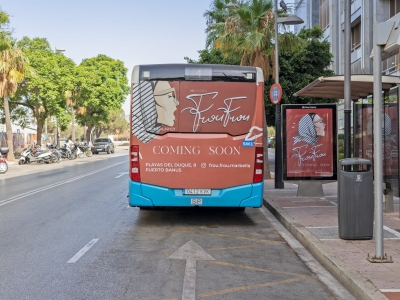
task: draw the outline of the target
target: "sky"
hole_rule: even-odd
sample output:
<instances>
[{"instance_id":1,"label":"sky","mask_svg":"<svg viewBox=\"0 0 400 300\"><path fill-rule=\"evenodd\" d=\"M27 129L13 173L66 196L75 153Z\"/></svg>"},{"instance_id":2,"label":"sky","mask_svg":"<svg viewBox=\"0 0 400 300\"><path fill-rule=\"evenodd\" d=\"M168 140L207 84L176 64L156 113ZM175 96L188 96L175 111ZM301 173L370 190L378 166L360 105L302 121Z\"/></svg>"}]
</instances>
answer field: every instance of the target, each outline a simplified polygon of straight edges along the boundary
<instances>
[{"instance_id":1,"label":"sky","mask_svg":"<svg viewBox=\"0 0 400 300\"><path fill-rule=\"evenodd\" d=\"M65 49L64 54L78 64L84 59L94 57L101 54L123 61L128 73L129 83L133 66L141 64L172 63L186 63L184 56L195 59L199 56L197 51L205 48L205 36L206 21L203 15L206 10L210 8L211 0L154 0L150 1L142 0L79 0L34 0L0 0L0 8L10 15L10 26L14 31L13 37L20 39L25 36L32 38L38 37L47 38L52 48ZM129 102L128 97L123 106L125 113L129 115Z\"/></svg>"}]
</instances>

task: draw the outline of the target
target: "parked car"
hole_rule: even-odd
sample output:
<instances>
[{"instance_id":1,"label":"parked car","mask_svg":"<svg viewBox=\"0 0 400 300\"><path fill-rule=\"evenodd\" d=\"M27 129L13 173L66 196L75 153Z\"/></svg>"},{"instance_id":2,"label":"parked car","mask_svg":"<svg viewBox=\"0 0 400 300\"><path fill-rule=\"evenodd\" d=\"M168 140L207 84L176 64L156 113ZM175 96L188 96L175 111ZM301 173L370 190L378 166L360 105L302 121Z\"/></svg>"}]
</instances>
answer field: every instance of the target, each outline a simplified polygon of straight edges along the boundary
<instances>
[{"instance_id":1,"label":"parked car","mask_svg":"<svg viewBox=\"0 0 400 300\"><path fill-rule=\"evenodd\" d=\"M110 138L96 138L93 143L92 152L93 154L97 154L100 152L106 152L107 154L114 153L115 151L114 145Z\"/></svg>"},{"instance_id":2,"label":"parked car","mask_svg":"<svg viewBox=\"0 0 400 300\"><path fill-rule=\"evenodd\" d=\"M275 137L272 137L268 138L268 148L270 148L275 146Z\"/></svg>"}]
</instances>

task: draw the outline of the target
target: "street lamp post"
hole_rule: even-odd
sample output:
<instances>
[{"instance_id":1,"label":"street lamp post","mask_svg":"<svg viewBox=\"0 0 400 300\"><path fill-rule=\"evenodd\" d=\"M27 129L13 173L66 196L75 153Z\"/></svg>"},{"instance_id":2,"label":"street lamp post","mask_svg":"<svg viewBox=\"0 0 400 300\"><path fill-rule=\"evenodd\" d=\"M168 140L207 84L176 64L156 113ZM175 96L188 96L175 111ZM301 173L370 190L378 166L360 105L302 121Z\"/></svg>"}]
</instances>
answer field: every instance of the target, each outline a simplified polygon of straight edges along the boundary
<instances>
[{"instance_id":1,"label":"street lamp post","mask_svg":"<svg viewBox=\"0 0 400 300\"><path fill-rule=\"evenodd\" d=\"M275 189L284 189L283 174L283 164L282 143L281 120L281 106L280 102L276 104L275 115L275 127L276 131L275 138L276 145L275 146ZM290 15L287 17L278 18L278 5L277 0L275 0L275 16L274 20L275 34L275 83L279 84L279 67L278 44L278 23L289 25L295 25L305 23L302 19L294 15ZM280 4L285 10L286 4L281 0Z\"/></svg>"},{"instance_id":2,"label":"street lamp post","mask_svg":"<svg viewBox=\"0 0 400 300\"><path fill-rule=\"evenodd\" d=\"M275 141L276 144L275 149L275 188L280 189L284 188L282 167L283 167L282 145L281 134L281 123L280 116L281 106L280 102L276 104L275 117L275 126L276 130ZM277 0L275 0L275 16L274 20L275 34L275 67L276 65L275 74L275 83L279 84L279 71L278 48L278 23L289 25L296 25L304 23L302 19L295 15L290 15L286 17L278 18ZM239 7L239 5L231 2L224 6L229 9ZM281 7L286 11L287 8L285 2L282 0L280 2Z\"/></svg>"}]
</instances>

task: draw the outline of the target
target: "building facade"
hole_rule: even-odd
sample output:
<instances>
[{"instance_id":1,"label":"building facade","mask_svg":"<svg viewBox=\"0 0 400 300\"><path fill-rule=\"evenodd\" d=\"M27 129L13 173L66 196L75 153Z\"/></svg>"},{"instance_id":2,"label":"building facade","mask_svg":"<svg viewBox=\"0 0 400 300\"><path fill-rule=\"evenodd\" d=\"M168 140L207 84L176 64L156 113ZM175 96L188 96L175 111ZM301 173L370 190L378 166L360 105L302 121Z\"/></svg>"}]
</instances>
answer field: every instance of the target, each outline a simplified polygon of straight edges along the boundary
<instances>
[{"instance_id":1,"label":"building facade","mask_svg":"<svg viewBox=\"0 0 400 300\"><path fill-rule=\"evenodd\" d=\"M400 0L376 0L372 1L364 0L353 0L351 3L351 74L373 74L373 62L370 58L373 47L373 28L374 22L385 22L400 12ZM344 42L345 38L344 25L344 12L345 0L295 0L294 13L304 20L304 24L294 26L294 30L297 34L302 27L311 28L318 24L324 31L324 38L330 42L333 56L333 61L330 68L338 75L344 75ZM382 62L384 75L399 75L398 68L398 54ZM339 132L343 132L344 123L343 100L339 102L338 121L338 126Z\"/></svg>"},{"instance_id":2,"label":"building facade","mask_svg":"<svg viewBox=\"0 0 400 300\"><path fill-rule=\"evenodd\" d=\"M351 68L352 74L372 74L372 61L370 57L373 47L373 28L374 22L385 22L400 12L400 0L376 0L372 1L364 0L353 0L351 3ZM294 31L299 32L302 27L311 28L319 24L324 31L324 38L329 41L331 45L331 52L334 56L331 68L336 74L341 75L344 73L344 41L345 37L344 26L344 0L295 0L294 13L304 20L304 24L294 26ZM397 55L383 62L383 69L386 74L392 74L396 67Z\"/></svg>"},{"instance_id":3,"label":"building facade","mask_svg":"<svg viewBox=\"0 0 400 300\"><path fill-rule=\"evenodd\" d=\"M351 0L351 74L373 74L373 61L371 57L374 43L373 38L374 23L381 23L389 21L393 18L398 19L400 11L400 0ZM344 75L344 48L345 34L344 29L345 21L344 10L345 0L295 0L294 13L303 19L305 23L294 27L295 32L299 32L302 27L310 28L319 24L324 31L324 38L330 42L333 59L331 69L338 75ZM384 92L382 112L383 155L384 164L383 169L385 183L393 189L396 195L399 195L400 178L399 173L400 169L398 155L400 126L399 125L398 86ZM352 116L353 124L352 128L353 138L353 156L362 157L373 160L373 97L371 96L353 103ZM399 76L399 55L395 54L382 62L382 75ZM338 108L338 127L339 133L343 133L344 125L343 99L341 99ZM396 21L397 27L400 21Z\"/></svg>"}]
</instances>

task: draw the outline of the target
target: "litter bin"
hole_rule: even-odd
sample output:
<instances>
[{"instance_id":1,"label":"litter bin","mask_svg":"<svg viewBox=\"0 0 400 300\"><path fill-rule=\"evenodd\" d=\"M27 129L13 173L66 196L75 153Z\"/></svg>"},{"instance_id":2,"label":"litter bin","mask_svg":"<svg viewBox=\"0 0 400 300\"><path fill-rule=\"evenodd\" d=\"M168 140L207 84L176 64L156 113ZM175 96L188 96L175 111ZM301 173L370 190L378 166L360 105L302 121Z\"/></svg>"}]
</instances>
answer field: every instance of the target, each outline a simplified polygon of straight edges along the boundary
<instances>
[{"instance_id":1,"label":"litter bin","mask_svg":"<svg viewBox=\"0 0 400 300\"><path fill-rule=\"evenodd\" d=\"M372 239L373 235L374 208L373 185L372 161L361 158L347 158L339 161L338 182L338 217L339 237L342 239L351 240Z\"/></svg>"}]
</instances>

